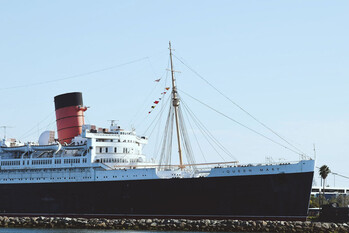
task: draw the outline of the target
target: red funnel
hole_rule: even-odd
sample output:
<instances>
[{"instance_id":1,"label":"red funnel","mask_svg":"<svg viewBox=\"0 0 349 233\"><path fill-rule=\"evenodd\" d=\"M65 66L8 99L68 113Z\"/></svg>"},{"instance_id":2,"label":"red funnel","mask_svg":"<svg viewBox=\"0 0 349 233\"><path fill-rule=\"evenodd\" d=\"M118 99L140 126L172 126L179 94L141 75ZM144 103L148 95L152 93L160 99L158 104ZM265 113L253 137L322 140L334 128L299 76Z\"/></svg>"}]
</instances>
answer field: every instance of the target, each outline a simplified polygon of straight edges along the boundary
<instances>
[{"instance_id":1,"label":"red funnel","mask_svg":"<svg viewBox=\"0 0 349 233\"><path fill-rule=\"evenodd\" d=\"M72 93L68 93L60 95L54 97L56 116L57 129L58 135L58 139L61 144L65 142L69 144L74 137L80 135L82 132L82 125L84 125L84 111L86 111L86 107L83 107L82 93L78 92L74 92Z\"/></svg>"}]
</instances>

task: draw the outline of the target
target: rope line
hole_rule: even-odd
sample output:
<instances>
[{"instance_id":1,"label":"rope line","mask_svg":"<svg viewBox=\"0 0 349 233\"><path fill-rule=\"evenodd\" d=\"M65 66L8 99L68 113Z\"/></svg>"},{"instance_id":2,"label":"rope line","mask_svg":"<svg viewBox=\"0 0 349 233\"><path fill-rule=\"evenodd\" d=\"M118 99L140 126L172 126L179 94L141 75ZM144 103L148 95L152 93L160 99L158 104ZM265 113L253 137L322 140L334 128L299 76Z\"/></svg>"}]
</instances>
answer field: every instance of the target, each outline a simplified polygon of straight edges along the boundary
<instances>
[{"instance_id":1,"label":"rope line","mask_svg":"<svg viewBox=\"0 0 349 233\"><path fill-rule=\"evenodd\" d=\"M290 143L283 137L265 124L259 120L251 114L246 110L239 105L215 87L202 76L196 71L179 58L174 54L172 55L176 58L185 66L210 86L225 98L249 116L278 137L285 142L294 149L298 151L297 154L305 155L306 153L296 147Z\"/></svg>"},{"instance_id":2,"label":"rope line","mask_svg":"<svg viewBox=\"0 0 349 233\"><path fill-rule=\"evenodd\" d=\"M234 122L243 127L253 132L270 141L278 145L295 153L300 155L304 155L292 149L270 138L247 126L246 126L243 124L230 117L223 113L213 108L199 100L192 96L182 90L181 91L181 92L205 106L209 108L219 114Z\"/></svg>"},{"instance_id":3,"label":"rope line","mask_svg":"<svg viewBox=\"0 0 349 233\"><path fill-rule=\"evenodd\" d=\"M19 137L19 139L23 139L22 140L31 136L37 132L31 132L38 129L38 125L42 124L45 121L53 115L55 111L51 111L44 119L40 121L34 126L23 134L23 135ZM48 128L48 126L51 126L54 122L55 124L56 120L52 121L51 121L46 128ZM40 130L44 128L46 127L42 126L39 128Z\"/></svg>"},{"instance_id":4,"label":"rope line","mask_svg":"<svg viewBox=\"0 0 349 233\"><path fill-rule=\"evenodd\" d=\"M205 134L206 134L208 138L209 138L226 154L231 158L235 160L237 160L235 156L234 155L230 153L230 151L223 146L220 142L220 141L215 138L212 134L199 119L190 109L186 103L181 98L183 105L188 112L191 117L204 137L206 137ZM225 161L225 160L215 148L214 149L221 158ZM213 148L213 146L209 141L209 143ZM206 140L208 140L207 137Z\"/></svg>"},{"instance_id":5,"label":"rope line","mask_svg":"<svg viewBox=\"0 0 349 233\"><path fill-rule=\"evenodd\" d=\"M219 151L217 149L212 143L209 139L209 135L208 135L207 131L204 130L204 128L202 128L198 122L194 120L194 122L197 126L201 133L204 137L205 139L210 145L217 154L224 162L226 161ZM211 139L213 142L212 138ZM193 119L195 119L194 117ZM189 114L189 111L188 112Z\"/></svg>"},{"instance_id":6,"label":"rope line","mask_svg":"<svg viewBox=\"0 0 349 233\"><path fill-rule=\"evenodd\" d=\"M202 156L203 156L205 162L207 162L207 160L205 154L202 149L199 142L197 137L195 133L193 132L195 132L193 127L188 117L187 117L188 121L189 124L193 133L193 135L195 139L197 145L200 151ZM184 112L186 115L187 116L189 115L189 112L188 114L185 110ZM185 108L186 108L185 104L184 107ZM183 99L182 102L183 104Z\"/></svg>"},{"instance_id":7,"label":"rope line","mask_svg":"<svg viewBox=\"0 0 349 233\"><path fill-rule=\"evenodd\" d=\"M57 82L65 80L77 78L79 77L91 75L97 73L102 72L113 69L117 68L131 64L139 62L150 58L148 57L144 57L139 59L138 59L120 64L113 66L108 67L92 71L84 73L82 73L66 77L52 80L40 82L36 82L36 83L21 85L9 87L1 88L0 87L0 91L8 90L12 89L28 87L41 85L51 83Z\"/></svg>"}]
</instances>

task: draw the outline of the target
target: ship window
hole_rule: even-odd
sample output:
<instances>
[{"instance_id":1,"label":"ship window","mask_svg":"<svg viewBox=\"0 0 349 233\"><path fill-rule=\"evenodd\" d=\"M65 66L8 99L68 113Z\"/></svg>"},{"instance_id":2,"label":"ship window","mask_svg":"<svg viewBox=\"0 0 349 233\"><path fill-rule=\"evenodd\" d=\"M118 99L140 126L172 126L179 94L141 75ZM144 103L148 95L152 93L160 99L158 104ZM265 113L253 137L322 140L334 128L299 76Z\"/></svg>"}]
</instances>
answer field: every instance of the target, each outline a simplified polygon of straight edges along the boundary
<instances>
[{"instance_id":1,"label":"ship window","mask_svg":"<svg viewBox=\"0 0 349 233\"><path fill-rule=\"evenodd\" d=\"M106 147L105 150L106 153L108 153L108 147Z\"/></svg>"},{"instance_id":2,"label":"ship window","mask_svg":"<svg viewBox=\"0 0 349 233\"><path fill-rule=\"evenodd\" d=\"M102 153L102 147L100 147L100 153Z\"/></svg>"},{"instance_id":3,"label":"ship window","mask_svg":"<svg viewBox=\"0 0 349 233\"><path fill-rule=\"evenodd\" d=\"M114 153L117 153L117 148L115 146L114 150Z\"/></svg>"}]
</instances>

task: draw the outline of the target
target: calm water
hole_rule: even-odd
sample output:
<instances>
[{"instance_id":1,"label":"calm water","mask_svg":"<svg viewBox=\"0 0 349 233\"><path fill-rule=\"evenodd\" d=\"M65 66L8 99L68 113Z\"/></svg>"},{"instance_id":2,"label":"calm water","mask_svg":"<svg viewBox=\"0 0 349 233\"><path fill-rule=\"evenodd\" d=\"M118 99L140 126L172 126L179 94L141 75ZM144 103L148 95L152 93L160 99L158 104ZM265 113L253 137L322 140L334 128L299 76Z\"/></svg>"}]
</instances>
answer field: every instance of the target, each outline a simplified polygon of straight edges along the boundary
<instances>
[{"instance_id":1,"label":"calm water","mask_svg":"<svg viewBox=\"0 0 349 233\"><path fill-rule=\"evenodd\" d=\"M32 228L34 229L22 228L0 228L0 233L51 233L178 233L178 231L142 231L122 230L103 230L83 229L38 229ZM204 232L185 232L188 233L206 233Z\"/></svg>"}]
</instances>

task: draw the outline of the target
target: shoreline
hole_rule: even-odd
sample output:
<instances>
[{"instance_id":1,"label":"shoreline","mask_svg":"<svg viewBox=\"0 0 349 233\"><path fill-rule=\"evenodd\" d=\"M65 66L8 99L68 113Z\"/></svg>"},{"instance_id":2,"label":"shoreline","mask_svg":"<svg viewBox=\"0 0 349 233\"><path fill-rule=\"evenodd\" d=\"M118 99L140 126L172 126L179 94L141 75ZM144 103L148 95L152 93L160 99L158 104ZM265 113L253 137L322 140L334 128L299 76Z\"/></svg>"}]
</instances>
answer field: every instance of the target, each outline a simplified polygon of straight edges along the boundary
<instances>
[{"instance_id":1,"label":"shoreline","mask_svg":"<svg viewBox=\"0 0 349 233\"><path fill-rule=\"evenodd\" d=\"M104 229L127 230L146 230L169 231L198 231L233 232L349 232L349 225L346 223L334 223L312 222L308 221L304 222L298 221L266 221L260 220L256 221L234 220L213 220L205 219L199 220L177 219L117 219L95 218L88 219L84 218L52 217L12 217L0 216L0 227L27 228L60 228L83 229Z\"/></svg>"}]
</instances>

